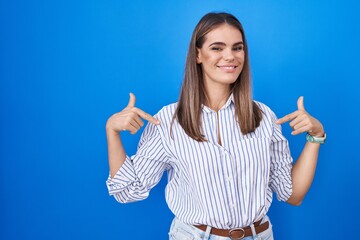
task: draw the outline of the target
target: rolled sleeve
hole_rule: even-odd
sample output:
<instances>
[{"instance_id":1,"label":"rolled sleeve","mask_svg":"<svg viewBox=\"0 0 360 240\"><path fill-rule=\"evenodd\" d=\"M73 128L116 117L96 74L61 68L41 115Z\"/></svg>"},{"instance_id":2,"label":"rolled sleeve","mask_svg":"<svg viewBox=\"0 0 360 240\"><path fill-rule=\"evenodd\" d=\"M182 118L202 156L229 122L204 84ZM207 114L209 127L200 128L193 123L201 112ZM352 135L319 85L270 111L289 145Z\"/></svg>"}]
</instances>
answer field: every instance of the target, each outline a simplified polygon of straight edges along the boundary
<instances>
[{"instance_id":1,"label":"rolled sleeve","mask_svg":"<svg viewBox=\"0 0 360 240\"><path fill-rule=\"evenodd\" d=\"M106 182L107 187L110 195L114 196L117 201L123 203L132 202L142 200L147 198L151 189L160 181L164 171L169 168L168 159L161 137L157 128L155 125L149 123L146 127L141 137L136 154L131 157L127 156L125 161L113 178L109 176Z\"/></svg>"},{"instance_id":2,"label":"rolled sleeve","mask_svg":"<svg viewBox=\"0 0 360 240\"><path fill-rule=\"evenodd\" d=\"M121 191L122 191L136 180L136 176L132 163L131 159L127 156L125 161L119 170L113 178L111 178L110 174L106 182L107 187L110 195L113 195Z\"/></svg>"},{"instance_id":3,"label":"rolled sleeve","mask_svg":"<svg viewBox=\"0 0 360 240\"><path fill-rule=\"evenodd\" d=\"M269 183L271 190L275 192L278 200L281 201L287 201L292 193L292 177L291 172L293 159L292 159L287 139L282 135L281 126L275 123L276 119L275 113L273 119L273 133L271 141L271 160L270 179Z\"/></svg>"}]
</instances>

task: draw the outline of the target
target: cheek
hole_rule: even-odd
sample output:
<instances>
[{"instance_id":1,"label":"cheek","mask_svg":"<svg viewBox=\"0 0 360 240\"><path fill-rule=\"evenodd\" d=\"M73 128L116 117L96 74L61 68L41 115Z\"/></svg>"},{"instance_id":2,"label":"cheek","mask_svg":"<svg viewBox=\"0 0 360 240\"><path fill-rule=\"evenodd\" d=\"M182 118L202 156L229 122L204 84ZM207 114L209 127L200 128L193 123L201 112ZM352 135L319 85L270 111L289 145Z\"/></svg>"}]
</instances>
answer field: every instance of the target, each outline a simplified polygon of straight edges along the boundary
<instances>
[{"instance_id":1,"label":"cheek","mask_svg":"<svg viewBox=\"0 0 360 240\"><path fill-rule=\"evenodd\" d=\"M238 61L243 63L245 59L245 54L243 51L239 53L236 55L236 57L238 60Z\"/></svg>"},{"instance_id":2,"label":"cheek","mask_svg":"<svg viewBox=\"0 0 360 240\"><path fill-rule=\"evenodd\" d=\"M205 64L209 65L213 65L217 63L221 57L217 56L219 55L213 54L208 54L204 53L203 55L202 53L202 63Z\"/></svg>"},{"instance_id":3,"label":"cheek","mask_svg":"<svg viewBox=\"0 0 360 240\"><path fill-rule=\"evenodd\" d=\"M242 70L244 65L245 58L245 54L243 52L241 55L240 53L237 57L237 61L240 63L239 66L238 72L239 70L240 74Z\"/></svg>"},{"instance_id":4,"label":"cheek","mask_svg":"<svg viewBox=\"0 0 360 240\"><path fill-rule=\"evenodd\" d=\"M212 60L211 56L203 56L203 59L202 63L208 65L212 62Z\"/></svg>"}]
</instances>

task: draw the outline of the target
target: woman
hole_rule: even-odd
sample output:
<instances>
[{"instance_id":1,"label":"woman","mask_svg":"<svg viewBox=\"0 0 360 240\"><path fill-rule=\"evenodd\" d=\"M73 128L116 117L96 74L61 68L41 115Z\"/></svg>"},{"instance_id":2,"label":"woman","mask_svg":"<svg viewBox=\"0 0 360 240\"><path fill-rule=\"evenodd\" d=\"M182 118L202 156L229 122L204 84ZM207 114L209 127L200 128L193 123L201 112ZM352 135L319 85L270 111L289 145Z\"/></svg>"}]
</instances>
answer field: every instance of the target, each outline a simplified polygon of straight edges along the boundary
<instances>
[{"instance_id":1,"label":"woman","mask_svg":"<svg viewBox=\"0 0 360 240\"><path fill-rule=\"evenodd\" d=\"M107 181L109 192L121 203L141 200L147 197L151 188L159 182L164 171L168 171L168 183L166 189L166 199L169 207L175 216L169 234L171 239L273 239L271 224L266 214L272 201L272 192L276 193L278 199L294 205L299 205L310 187L315 171L320 143L324 143L325 135L322 124L305 111L302 96L298 101L298 110L278 120L275 115L267 106L252 99L248 48L243 29L239 21L232 15L225 13L209 13L202 18L194 30L190 44L186 63L185 74L179 101L164 107L154 117L135 107L135 96L131 93L128 106L108 119L106 129L108 144L110 175ZM307 141L299 158L293 167L287 140L282 136L280 124L289 121L294 135L307 132ZM134 135L144 124L141 118L149 121L140 140L137 153L130 158L126 155L118 132L129 131Z\"/></svg>"}]
</instances>

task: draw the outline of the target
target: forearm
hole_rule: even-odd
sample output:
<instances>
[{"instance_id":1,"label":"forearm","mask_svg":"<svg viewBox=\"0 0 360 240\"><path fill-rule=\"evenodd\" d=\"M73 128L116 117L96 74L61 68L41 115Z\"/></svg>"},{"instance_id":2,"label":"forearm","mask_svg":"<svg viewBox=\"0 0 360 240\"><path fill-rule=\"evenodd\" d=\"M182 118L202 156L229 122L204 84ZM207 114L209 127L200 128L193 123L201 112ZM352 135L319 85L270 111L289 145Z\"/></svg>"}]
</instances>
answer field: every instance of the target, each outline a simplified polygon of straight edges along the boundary
<instances>
[{"instance_id":1,"label":"forearm","mask_svg":"<svg viewBox=\"0 0 360 240\"><path fill-rule=\"evenodd\" d=\"M320 145L319 143L306 142L303 150L292 169L292 194L287 202L293 205L300 205L302 201L309 189L312 183L315 173L318 157Z\"/></svg>"},{"instance_id":2,"label":"forearm","mask_svg":"<svg viewBox=\"0 0 360 240\"><path fill-rule=\"evenodd\" d=\"M129 102L126 108L119 112L114 114L107 120L106 127L106 132L108 148L108 158L111 178L113 178L125 162L126 158L126 154L123 146L121 141L120 134L121 131L128 131L132 134L136 134L137 132L144 124L141 118L148 120L151 123L158 125L160 122L149 114L140 109L135 107L135 102L136 100L134 94L130 93L130 97Z\"/></svg>"},{"instance_id":3,"label":"forearm","mask_svg":"<svg viewBox=\"0 0 360 240\"><path fill-rule=\"evenodd\" d=\"M107 128L106 130L108 149L108 157L110 172L111 177L113 177L120 168L125 161L126 159L126 155L119 133L113 131Z\"/></svg>"}]
</instances>

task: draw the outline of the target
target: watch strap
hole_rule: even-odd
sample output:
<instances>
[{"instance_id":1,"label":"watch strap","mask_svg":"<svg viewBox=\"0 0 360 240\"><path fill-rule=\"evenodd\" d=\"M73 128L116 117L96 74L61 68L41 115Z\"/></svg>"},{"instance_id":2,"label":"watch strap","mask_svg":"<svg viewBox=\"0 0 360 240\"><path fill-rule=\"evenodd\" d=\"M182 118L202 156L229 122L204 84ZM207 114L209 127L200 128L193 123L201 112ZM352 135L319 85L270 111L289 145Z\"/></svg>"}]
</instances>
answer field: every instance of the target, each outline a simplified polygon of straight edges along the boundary
<instances>
[{"instance_id":1,"label":"watch strap","mask_svg":"<svg viewBox=\"0 0 360 240\"><path fill-rule=\"evenodd\" d=\"M317 137L313 136L308 133L306 136L306 140L309 142L324 144L326 140L326 134L325 132L323 137Z\"/></svg>"}]
</instances>

